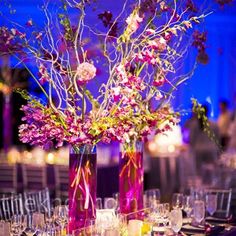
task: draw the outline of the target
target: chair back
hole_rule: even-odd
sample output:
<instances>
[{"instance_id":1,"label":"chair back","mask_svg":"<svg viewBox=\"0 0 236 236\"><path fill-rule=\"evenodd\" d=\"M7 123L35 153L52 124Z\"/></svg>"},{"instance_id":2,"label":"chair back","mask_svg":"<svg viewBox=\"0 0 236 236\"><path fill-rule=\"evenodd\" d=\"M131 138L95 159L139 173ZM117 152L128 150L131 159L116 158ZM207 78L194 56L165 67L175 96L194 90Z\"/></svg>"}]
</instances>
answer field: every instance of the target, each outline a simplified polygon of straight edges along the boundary
<instances>
[{"instance_id":1,"label":"chair back","mask_svg":"<svg viewBox=\"0 0 236 236\"><path fill-rule=\"evenodd\" d=\"M24 214L23 203L23 199L21 194L19 194L19 195L6 198L4 198L0 199L0 219L3 220L9 220L11 219L13 215L22 215Z\"/></svg>"},{"instance_id":2,"label":"chair back","mask_svg":"<svg viewBox=\"0 0 236 236\"><path fill-rule=\"evenodd\" d=\"M68 166L60 165L55 165L54 168L55 177L56 189L56 197L63 200L64 198L64 200L68 199L68 193L69 179L68 174L69 176L69 168Z\"/></svg>"},{"instance_id":3,"label":"chair back","mask_svg":"<svg viewBox=\"0 0 236 236\"><path fill-rule=\"evenodd\" d=\"M6 163L1 163L0 166L0 192L1 194L8 193L17 193L17 165L10 165Z\"/></svg>"},{"instance_id":4,"label":"chair back","mask_svg":"<svg viewBox=\"0 0 236 236\"><path fill-rule=\"evenodd\" d=\"M225 217L226 218L230 216L230 210L232 194L232 189L227 190L221 189L210 189L206 190L206 193L215 194L217 195L217 209L214 215L221 217Z\"/></svg>"},{"instance_id":5,"label":"chair back","mask_svg":"<svg viewBox=\"0 0 236 236\"><path fill-rule=\"evenodd\" d=\"M25 164L22 165L23 182L24 186L24 190L29 191L35 191L40 190L46 188L47 184L46 167L44 166L37 166Z\"/></svg>"},{"instance_id":6,"label":"chair back","mask_svg":"<svg viewBox=\"0 0 236 236\"><path fill-rule=\"evenodd\" d=\"M50 196L48 188L44 188L46 189L40 191L34 192L24 192L24 207L26 214L32 214L36 212L44 213L50 214L51 208L50 200Z\"/></svg>"}]
</instances>

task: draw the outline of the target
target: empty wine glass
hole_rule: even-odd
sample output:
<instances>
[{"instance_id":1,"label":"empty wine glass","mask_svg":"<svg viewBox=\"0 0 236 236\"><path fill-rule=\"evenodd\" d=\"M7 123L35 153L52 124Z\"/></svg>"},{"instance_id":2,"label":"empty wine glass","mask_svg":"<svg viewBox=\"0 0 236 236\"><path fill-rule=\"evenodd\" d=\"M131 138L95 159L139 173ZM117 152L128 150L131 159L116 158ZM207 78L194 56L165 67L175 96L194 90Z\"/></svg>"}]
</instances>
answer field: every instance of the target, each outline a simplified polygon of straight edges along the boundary
<instances>
[{"instance_id":1,"label":"empty wine glass","mask_svg":"<svg viewBox=\"0 0 236 236\"><path fill-rule=\"evenodd\" d=\"M32 223L33 227L37 229L37 231L42 231L45 226L45 219L44 214L40 213L33 213L32 218Z\"/></svg>"},{"instance_id":2,"label":"empty wine glass","mask_svg":"<svg viewBox=\"0 0 236 236\"><path fill-rule=\"evenodd\" d=\"M217 209L217 195L215 194L207 194L206 197L206 208L208 212L212 217L213 215Z\"/></svg>"},{"instance_id":3,"label":"empty wine glass","mask_svg":"<svg viewBox=\"0 0 236 236\"><path fill-rule=\"evenodd\" d=\"M171 228L175 233L177 236L182 226L183 222L182 210L178 208L177 209L173 209L170 213L170 222Z\"/></svg>"},{"instance_id":4,"label":"empty wine glass","mask_svg":"<svg viewBox=\"0 0 236 236\"><path fill-rule=\"evenodd\" d=\"M163 206L163 221L165 226L167 226L169 219L168 221L170 210L170 204L168 203L164 203Z\"/></svg>"},{"instance_id":5,"label":"empty wine glass","mask_svg":"<svg viewBox=\"0 0 236 236\"><path fill-rule=\"evenodd\" d=\"M183 209L187 215L188 218L192 217L191 216L191 214L193 210L194 200L193 196L184 196L183 205Z\"/></svg>"},{"instance_id":6,"label":"empty wine glass","mask_svg":"<svg viewBox=\"0 0 236 236\"><path fill-rule=\"evenodd\" d=\"M37 228L36 227L33 223L33 219L32 215L25 215L24 218L24 234L26 234L28 236L32 236L37 232Z\"/></svg>"},{"instance_id":7,"label":"empty wine glass","mask_svg":"<svg viewBox=\"0 0 236 236\"><path fill-rule=\"evenodd\" d=\"M172 202L172 208L174 209L179 209L177 208L182 209L183 209L183 205L184 197L182 193L175 193L174 195L173 193Z\"/></svg>"},{"instance_id":8,"label":"empty wine glass","mask_svg":"<svg viewBox=\"0 0 236 236\"><path fill-rule=\"evenodd\" d=\"M104 198L104 208L107 209L116 209L117 207L117 202L115 198Z\"/></svg>"},{"instance_id":9,"label":"empty wine glass","mask_svg":"<svg viewBox=\"0 0 236 236\"><path fill-rule=\"evenodd\" d=\"M61 230L63 231L66 224L67 224L68 220L68 206L64 205L59 205L61 206L57 206L54 213L55 214L55 218L56 220L59 224L60 226L61 224Z\"/></svg>"},{"instance_id":10,"label":"empty wine glass","mask_svg":"<svg viewBox=\"0 0 236 236\"><path fill-rule=\"evenodd\" d=\"M22 233L23 229L23 216L21 215L14 215L11 219L10 231L12 235L20 235Z\"/></svg>"},{"instance_id":11,"label":"empty wine glass","mask_svg":"<svg viewBox=\"0 0 236 236\"><path fill-rule=\"evenodd\" d=\"M148 189L150 190L146 190L144 194L145 196L146 207L154 208L155 209L158 203L159 205L160 201L160 196L161 198L160 190L158 189Z\"/></svg>"},{"instance_id":12,"label":"empty wine glass","mask_svg":"<svg viewBox=\"0 0 236 236\"><path fill-rule=\"evenodd\" d=\"M85 227L84 231L85 235L96 235L97 232L96 221L95 219L86 219L85 222Z\"/></svg>"},{"instance_id":13,"label":"empty wine glass","mask_svg":"<svg viewBox=\"0 0 236 236\"><path fill-rule=\"evenodd\" d=\"M193 213L195 221L199 224L200 224L205 217L205 205L204 201L200 200L195 200L194 202Z\"/></svg>"},{"instance_id":14,"label":"empty wine glass","mask_svg":"<svg viewBox=\"0 0 236 236\"><path fill-rule=\"evenodd\" d=\"M102 199L103 198L96 198L96 209L102 209L103 208Z\"/></svg>"}]
</instances>

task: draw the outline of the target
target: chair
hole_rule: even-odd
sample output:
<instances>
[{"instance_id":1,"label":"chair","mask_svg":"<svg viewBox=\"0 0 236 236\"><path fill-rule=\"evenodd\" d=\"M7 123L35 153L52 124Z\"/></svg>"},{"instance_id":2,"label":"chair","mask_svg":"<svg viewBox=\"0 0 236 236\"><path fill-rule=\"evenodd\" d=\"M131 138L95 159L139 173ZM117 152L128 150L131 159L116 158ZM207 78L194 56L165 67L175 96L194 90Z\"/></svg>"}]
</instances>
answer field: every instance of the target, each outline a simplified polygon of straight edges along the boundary
<instances>
[{"instance_id":1,"label":"chair","mask_svg":"<svg viewBox=\"0 0 236 236\"><path fill-rule=\"evenodd\" d=\"M55 177L56 191L56 196L57 198L65 200L68 199L68 193L69 177L69 173L68 166L59 165L55 165L54 168Z\"/></svg>"},{"instance_id":2,"label":"chair","mask_svg":"<svg viewBox=\"0 0 236 236\"><path fill-rule=\"evenodd\" d=\"M10 197L8 198L4 198L0 199L0 220L10 220L13 215L22 215L24 214L23 203L22 195L20 193L19 195Z\"/></svg>"},{"instance_id":3,"label":"chair","mask_svg":"<svg viewBox=\"0 0 236 236\"><path fill-rule=\"evenodd\" d=\"M226 218L230 216L230 209L232 194L232 189L227 190L219 189L209 189L204 192L211 194L216 194L217 196L217 209L214 215L221 217L225 217Z\"/></svg>"},{"instance_id":4,"label":"chair","mask_svg":"<svg viewBox=\"0 0 236 236\"><path fill-rule=\"evenodd\" d=\"M35 191L40 190L46 188L47 184L46 172L46 168L43 166L37 166L24 164L22 167L23 183L25 192L26 191L31 191L31 190Z\"/></svg>"},{"instance_id":5,"label":"chair","mask_svg":"<svg viewBox=\"0 0 236 236\"><path fill-rule=\"evenodd\" d=\"M0 166L0 193L3 194L7 194L11 193L16 194L17 192L17 165L10 165L5 163L1 163Z\"/></svg>"},{"instance_id":6,"label":"chair","mask_svg":"<svg viewBox=\"0 0 236 236\"><path fill-rule=\"evenodd\" d=\"M26 214L32 214L36 212L45 213L47 213L49 216L51 211L50 197L48 188L44 188L46 189L36 192L24 192L24 207Z\"/></svg>"}]
</instances>

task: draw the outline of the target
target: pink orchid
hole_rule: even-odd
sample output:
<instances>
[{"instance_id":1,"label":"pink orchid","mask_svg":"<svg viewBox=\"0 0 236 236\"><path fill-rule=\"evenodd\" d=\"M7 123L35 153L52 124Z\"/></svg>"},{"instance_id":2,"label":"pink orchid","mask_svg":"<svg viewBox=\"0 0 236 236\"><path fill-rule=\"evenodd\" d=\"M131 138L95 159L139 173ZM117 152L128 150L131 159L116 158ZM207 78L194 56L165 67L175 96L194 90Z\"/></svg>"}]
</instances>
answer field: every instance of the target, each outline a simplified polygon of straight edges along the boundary
<instances>
[{"instance_id":1,"label":"pink orchid","mask_svg":"<svg viewBox=\"0 0 236 236\"><path fill-rule=\"evenodd\" d=\"M140 24L143 20L143 18L141 18L137 13L133 13L126 19L126 23L128 24L128 30L132 32L129 33L133 33L136 32L139 27L139 22Z\"/></svg>"}]
</instances>

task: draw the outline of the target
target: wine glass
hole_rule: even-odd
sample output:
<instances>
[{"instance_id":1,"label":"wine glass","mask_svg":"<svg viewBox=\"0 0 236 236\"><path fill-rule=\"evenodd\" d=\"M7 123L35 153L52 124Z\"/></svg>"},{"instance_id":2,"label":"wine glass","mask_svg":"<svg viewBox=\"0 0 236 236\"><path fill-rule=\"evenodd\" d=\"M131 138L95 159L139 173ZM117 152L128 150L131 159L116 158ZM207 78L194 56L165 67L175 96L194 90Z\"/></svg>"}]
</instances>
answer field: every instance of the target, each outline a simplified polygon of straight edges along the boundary
<instances>
[{"instance_id":1,"label":"wine glass","mask_svg":"<svg viewBox=\"0 0 236 236\"><path fill-rule=\"evenodd\" d=\"M85 222L85 227L84 231L85 235L96 235L97 231L96 220L94 219L86 219Z\"/></svg>"},{"instance_id":2,"label":"wine glass","mask_svg":"<svg viewBox=\"0 0 236 236\"><path fill-rule=\"evenodd\" d=\"M152 208L156 208L157 204L161 203L160 202L160 196L161 198L160 190L158 189L148 189L150 190L146 190L144 194L145 196L146 206Z\"/></svg>"},{"instance_id":3,"label":"wine glass","mask_svg":"<svg viewBox=\"0 0 236 236\"><path fill-rule=\"evenodd\" d=\"M22 233L23 229L22 230L23 226L23 216L21 215L14 215L11 219L10 231L12 235L20 235Z\"/></svg>"},{"instance_id":4,"label":"wine glass","mask_svg":"<svg viewBox=\"0 0 236 236\"><path fill-rule=\"evenodd\" d=\"M66 224L67 224L68 220L68 206L64 205L59 205L61 206L57 206L55 210L55 217L56 221L60 224L58 225L61 225L61 230L63 231Z\"/></svg>"},{"instance_id":5,"label":"wine glass","mask_svg":"<svg viewBox=\"0 0 236 236\"><path fill-rule=\"evenodd\" d=\"M195 221L199 224L201 223L205 216L205 205L204 201L200 200L195 200L194 202L193 213Z\"/></svg>"},{"instance_id":6,"label":"wine glass","mask_svg":"<svg viewBox=\"0 0 236 236\"><path fill-rule=\"evenodd\" d=\"M111 198L107 197L109 198L104 198L104 209L116 209L117 207L117 202L115 198Z\"/></svg>"},{"instance_id":7,"label":"wine glass","mask_svg":"<svg viewBox=\"0 0 236 236\"><path fill-rule=\"evenodd\" d=\"M102 199L103 198L96 198L96 209L102 209L103 208Z\"/></svg>"},{"instance_id":8,"label":"wine glass","mask_svg":"<svg viewBox=\"0 0 236 236\"><path fill-rule=\"evenodd\" d=\"M163 206L163 216L164 226L167 226L168 222L169 215L170 211L170 204L168 203L164 203Z\"/></svg>"},{"instance_id":9,"label":"wine glass","mask_svg":"<svg viewBox=\"0 0 236 236\"><path fill-rule=\"evenodd\" d=\"M174 195L173 193L172 202L172 208L174 209L179 209L177 208L182 209L183 209L183 205L184 197L182 193L175 193Z\"/></svg>"},{"instance_id":10,"label":"wine glass","mask_svg":"<svg viewBox=\"0 0 236 236\"><path fill-rule=\"evenodd\" d=\"M207 194L206 197L206 208L208 212L212 217L213 215L217 209L217 195L215 194Z\"/></svg>"},{"instance_id":11,"label":"wine glass","mask_svg":"<svg viewBox=\"0 0 236 236\"><path fill-rule=\"evenodd\" d=\"M183 203L183 209L187 215L187 218L190 218L191 216L191 214L193 210L194 200L193 196L184 196Z\"/></svg>"},{"instance_id":12,"label":"wine glass","mask_svg":"<svg viewBox=\"0 0 236 236\"><path fill-rule=\"evenodd\" d=\"M24 234L26 234L28 236L33 236L37 231L36 225L33 223L33 219L32 215L25 215L24 218Z\"/></svg>"},{"instance_id":13,"label":"wine glass","mask_svg":"<svg viewBox=\"0 0 236 236\"><path fill-rule=\"evenodd\" d=\"M170 222L171 228L177 236L182 226L183 222L182 210L179 208L175 208L177 209L173 209L170 213Z\"/></svg>"}]
</instances>

